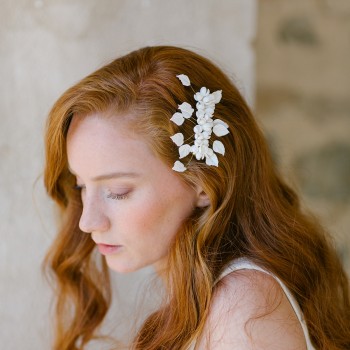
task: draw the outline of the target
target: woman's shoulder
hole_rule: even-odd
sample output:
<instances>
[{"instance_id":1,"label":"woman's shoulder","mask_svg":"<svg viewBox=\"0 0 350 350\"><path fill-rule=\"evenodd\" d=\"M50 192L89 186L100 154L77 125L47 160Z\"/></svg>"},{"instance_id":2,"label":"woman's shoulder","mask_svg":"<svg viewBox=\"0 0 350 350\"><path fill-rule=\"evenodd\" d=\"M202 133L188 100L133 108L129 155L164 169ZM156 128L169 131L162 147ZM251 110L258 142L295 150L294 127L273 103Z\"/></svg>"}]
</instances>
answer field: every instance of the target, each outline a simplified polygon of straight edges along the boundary
<instances>
[{"instance_id":1,"label":"woman's shoulder","mask_svg":"<svg viewBox=\"0 0 350 350\"><path fill-rule=\"evenodd\" d=\"M265 272L254 269L238 269L226 274L217 284L213 296L209 313L201 338L195 349L218 349L222 350L229 349L270 349L306 349L305 339L301 326L293 309L281 286L274 277Z\"/></svg>"}]
</instances>

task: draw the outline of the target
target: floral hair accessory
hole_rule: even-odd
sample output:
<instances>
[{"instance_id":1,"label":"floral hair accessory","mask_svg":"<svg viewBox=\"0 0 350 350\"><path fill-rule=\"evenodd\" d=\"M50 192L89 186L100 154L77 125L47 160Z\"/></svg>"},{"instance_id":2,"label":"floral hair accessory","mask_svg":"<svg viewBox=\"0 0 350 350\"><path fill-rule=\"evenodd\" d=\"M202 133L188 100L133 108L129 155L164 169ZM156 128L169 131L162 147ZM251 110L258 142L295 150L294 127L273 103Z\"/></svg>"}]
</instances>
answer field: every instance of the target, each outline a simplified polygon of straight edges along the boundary
<instances>
[{"instance_id":1,"label":"floral hair accessory","mask_svg":"<svg viewBox=\"0 0 350 350\"><path fill-rule=\"evenodd\" d=\"M213 132L218 138L228 134L228 124L219 119L213 119L213 116L216 104L219 103L222 97L221 89L212 93L206 87L202 87L199 92L195 93L193 98L197 101L196 106L196 124L193 129L194 133L194 142L192 145L184 143L184 136L181 132L171 136L172 141L179 147L179 160L191 154L195 156L197 160L201 160L205 159L206 164L210 166L218 166L218 158L215 152L224 155L225 151L225 147L221 141L216 140L210 144L211 136ZM179 126L183 124L185 120L191 118L194 110L189 103L185 102L178 106L179 112L174 113L170 120ZM191 86L190 80L187 75L182 74L176 76L184 86ZM187 169L181 161L176 161L172 169L179 172L183 172Z\"/></svg>"}]
</instances>

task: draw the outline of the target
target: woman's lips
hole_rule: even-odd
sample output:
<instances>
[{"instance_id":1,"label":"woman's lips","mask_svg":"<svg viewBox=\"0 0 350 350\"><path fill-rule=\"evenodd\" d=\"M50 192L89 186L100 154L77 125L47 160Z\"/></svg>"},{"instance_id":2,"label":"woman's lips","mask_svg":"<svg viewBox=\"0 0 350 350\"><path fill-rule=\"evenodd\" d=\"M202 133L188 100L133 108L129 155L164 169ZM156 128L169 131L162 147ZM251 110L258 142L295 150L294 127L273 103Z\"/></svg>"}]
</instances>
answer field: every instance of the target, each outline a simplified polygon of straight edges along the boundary
<instances>
[{"instance_id":1,"label":"woman's lips","mask_svg":"<svg viewBox=\"0 0 350 350\"><path fill-rule=\"evenodd\" d=\"M101 244L97 244L99 252L104 255L108 255L117 253L122 247L121 245L113 245Z\"/></svg>"}]
</instances>

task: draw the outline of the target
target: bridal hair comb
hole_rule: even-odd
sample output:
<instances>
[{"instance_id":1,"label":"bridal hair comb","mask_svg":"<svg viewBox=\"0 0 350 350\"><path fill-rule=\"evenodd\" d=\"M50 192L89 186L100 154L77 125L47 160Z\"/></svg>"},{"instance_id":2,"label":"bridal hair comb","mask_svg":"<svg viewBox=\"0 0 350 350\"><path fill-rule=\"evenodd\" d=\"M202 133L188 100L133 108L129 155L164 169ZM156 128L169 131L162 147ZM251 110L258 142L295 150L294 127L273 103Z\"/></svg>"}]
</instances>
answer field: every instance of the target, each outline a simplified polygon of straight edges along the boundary
<instances>
[{"instance_id":1,"label":"bridal hair comb","mask_svg":"<svg viewBox=\"0 0 350 350\"><path fill-rule=\"evenodd\" d=\"M214 119L214 115L215 105L220 102L222 95L222 91L218 90L212 93L205 87L203 87L193 95L196 102L196 123L193 129L194 133L194 141L192 145L185 143L184 136L181 132L177 133L171 137L172 141L179 147L179 159L183 159L189 155L195 156L197 160L201 160L205 159L205 163L210 166L218 166L218 158L216 154L224 155L225 148L222 142L218 140L211 142L212 133L218 137L229 134L228 124L219 119ZM178 106L179 111L173 114L171 121L180 126L187 120L191 118L195 110L188 102L184 102ZM176 160L172 169L179 172L184 172L187 168L180 160ZM191 82L187 75L181 74L176 76L184 86L191 86Z\"/></svg>"}]
</instances>

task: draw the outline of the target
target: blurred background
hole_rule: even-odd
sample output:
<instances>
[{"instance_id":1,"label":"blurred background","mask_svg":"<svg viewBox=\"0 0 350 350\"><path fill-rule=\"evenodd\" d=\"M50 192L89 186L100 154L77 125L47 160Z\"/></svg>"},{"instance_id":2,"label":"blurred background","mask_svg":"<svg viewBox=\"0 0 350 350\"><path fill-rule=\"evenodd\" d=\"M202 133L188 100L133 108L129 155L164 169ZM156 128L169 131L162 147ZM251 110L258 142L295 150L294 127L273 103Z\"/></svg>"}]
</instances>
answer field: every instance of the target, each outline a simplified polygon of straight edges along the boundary
<instances>
[{"instance_id":1,"label":"blurred background","mask_svg":"<svg viewBox=\"0 0 350 350\"><path fill-rule=\"evenodd\" d=\"M221 66L239 88L248 101L265 133L279 168L301 195L305 207L311 210L333 235L338 251L350 273L350 2L346 0L183 0L0 0L0 90L0 229L2 240L0 247L0 333L1 347L8 350L23 349L30 350L49 349L52 329L50 312L52 292L41 272L41 263L55 233L53 206L45 194L41 177L44 157L43 132L49 109L62 92L81 78L118 56L145 45L171 44L186 47L206 56ZM140 320L152 303L146 302L140 307L139 299L152 300L143 298L147 278L154 273L148 269L133 274L113 277L116 301L106 321L105 331L127 338L136 318ZM91 349L103 349L100 344L92 344Z\"/></svg>"}]
</instances>

